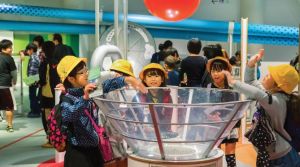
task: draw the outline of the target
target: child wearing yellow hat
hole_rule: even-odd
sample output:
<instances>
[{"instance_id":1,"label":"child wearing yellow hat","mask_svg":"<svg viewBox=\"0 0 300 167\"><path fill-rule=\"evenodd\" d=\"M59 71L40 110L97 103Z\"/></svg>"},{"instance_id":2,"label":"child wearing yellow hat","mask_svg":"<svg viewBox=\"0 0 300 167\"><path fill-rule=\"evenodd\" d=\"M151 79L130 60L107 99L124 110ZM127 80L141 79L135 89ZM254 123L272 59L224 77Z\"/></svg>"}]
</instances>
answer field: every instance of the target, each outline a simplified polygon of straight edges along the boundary
<instances>
[{"instance_id":1,"label":"child wearing yellow hat","mask_svg":"<svg viewBox=\"0 0 300 167\"><path fill-rule=\"evenodd\" d=\"M285 120L287 111L286 110L286 101L288 100L288 96L296 87L299 81L299 75L295 68L287 64L268 67L269 73L263 79L261 83L255 80L255 72L254 68L256 63L262 58L264 54L263 48L259 53L254 56L248 61L245 76L245 83L234 80L230 73L226 71L222 71L227 77L228 83L236 90L248 96L249 98L257 100L259 105L256 113L254 113L253 122L254 123L250 132L251 136L247 135L252 144L257 148L258 153L256 165L259 166L300 166L300 157L294 148L293 149L287 140L291 140L290 136L284 128ZM263 133L268 131L268 129L274 129L273 133ZM263 118L266 118L270 120L270 124L266 121L262 122ZM261 128L257 129L258 125L262 125ZM259 133L254 133L256 129ZM264 110L264 113L259 111ZM263 136L263 138L258 138Z\"/></svg>"},{"instance_id":2,"label":"child wearing yellow hat","mask_svg":"<svg viewBox=\"0 0 300 167\"><path fill-rule=\"evenodd\" d=\"M158 103L171 103L172 101L170 94L170 91L166 89L160 89L158 87L165 87L166 85L166 80L168 76L166 71L165 70L160 64L154 63L150 63L143 68L139 75L139 77L144 85L149 88L148 92L149 93L145 94L138 93L133 99L134 102ZM167 108L163 109L160 107L156 107L156 110L158 117L160 123L170 123L172 114L172 110L171 110ZM136 111L138 119L141 121L145 121L146 118L149 122L153 121L146 115L144 115L145 112L140 109L137 109ZM170 131L170 126L168 125L161 125L160 127L163 132L168 131ZM153 88L158 88L158 89L151 89Z\"/></svg>"},{"instance_id":3,"label":"child wearing yellow hat","mask_svg":"<svg viewBox=\"0 0 300 167\"><path fill-rule=\"evenodd\" d=\"M66 167L70 167L95 166L99 167L104 165L104 161L98 146L99 142L98 136L92 124L92 121L84 111L86 108L94 122L98 124L98 108L90 98L90 92L96 88L96 85L88 82L88 70L86 66L87 60L86 58L79 58L72 56L65 56L59 63L57 67L57 71L66 91L65 96L72 100L72 103L65 102L61 102L62 116L62 128L67 133L66 151L64 165ZM141 85L136 79L131 76L120 76L105 82L110 88L106 88L107 92L124 86L128 83L134 85L134 86Z\"/></svg>"},{"instance_id":4,"label":"child wearing yellow hat","mask_svg":"<svg viewBox=\"0 0 300 167\"><path fill-rule=\"evenodd\" d=\"M230 72L232 71L232 67L227 58L221 57L220 58L219 56L209 60L206 66L206 68L210 75L212 80L212 82L207 85L207 88L228 89L232 89L228 84L228 82L225 75L222 71L223 70ZM225 144L225 156L227 164L228 167L236 167L236 159L235 154L236 146L236 142L238 142L238 130L240 126L240 121L239 121L230 132L230 134L221 142ZM211 120L219 120L221 114L227 114L227 112L221 113L222 112L217 112L212 115L208 115L208 119ZM222 98L230 99L234 99L234 95L232 94L227 94L227 91L222 93ZM232 93L233 92L228 92L228 93Z\"/></svg>"}]
</instances>

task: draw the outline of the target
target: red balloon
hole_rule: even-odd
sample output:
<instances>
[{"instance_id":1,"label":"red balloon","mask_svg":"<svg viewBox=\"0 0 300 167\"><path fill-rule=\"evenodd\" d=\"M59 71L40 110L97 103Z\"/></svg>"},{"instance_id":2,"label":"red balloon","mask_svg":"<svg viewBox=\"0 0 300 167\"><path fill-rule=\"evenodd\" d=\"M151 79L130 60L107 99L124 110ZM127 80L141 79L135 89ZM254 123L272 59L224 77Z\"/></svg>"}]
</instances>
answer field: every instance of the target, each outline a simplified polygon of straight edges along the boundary
<instances>
[{"instance_id":1,"label":"red balloon","mask_svg":"<svg viewBox=\"0 0 300 167\"><path fill-rule=\"evenodd\" d=\"M144 0L144 2L148 10L152 15L160 18L167 21L179 21L187 18L193 15L194 13L197 9L199 4L200 4L201 0Z\"/></svg>"}]
</instances>

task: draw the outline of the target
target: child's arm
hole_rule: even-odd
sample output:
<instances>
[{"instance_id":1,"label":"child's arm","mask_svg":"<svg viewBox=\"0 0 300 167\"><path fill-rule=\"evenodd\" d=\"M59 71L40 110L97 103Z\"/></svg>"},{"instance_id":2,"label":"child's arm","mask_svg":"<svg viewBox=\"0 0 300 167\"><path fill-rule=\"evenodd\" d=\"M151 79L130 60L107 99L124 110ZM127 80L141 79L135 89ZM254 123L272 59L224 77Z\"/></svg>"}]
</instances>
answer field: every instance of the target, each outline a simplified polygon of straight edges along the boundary
<instances>
[{"instance_id":1,"label":"child's arm","mask_svg":"<svg viewBox=\"0 0 300 167\"><path fill-rule=\"evenodd\" d=\"M147 91L144 85L139 81L135 78L130 76L125 77L121 76L122 77L118 77L110 79L109 79L103 82L102 86L103 88L103 93L107 93L109 92L123 87L127 85L125 84L128 84L132 86L136 89L142 91L140 92L146 93Z\"/></svg>"},{"instance_id":2,"label":"child's arm","mask_svg":"<svg viewBox=\"0 0 300 167\"><path fill-rule=\"evenodd\" d=\"M256 100L262 105L267 112L278 110L284 108L282 104L285 102L283 101L282 101L276 96L272 96L273 101L271 105L269 103L269 97L267 93L266 93L264 89L261 89L255 86L240 82L241 81L236 81L228 71L224 71L222 72L226 75L229 85L231 85L233 89L238 91L238 92L242 93L251 99ZM268 113L271 114L273 113Z\"/></svg>"},{"instance_id":3,"label":"child's arm","mask_svg":"<svg viewBox=\"0 0 300 167\"><path fill-rule=\"evenodd\" d=\"M69 122L73 122L79 119L80 114L81 114L88 105L89 96L90 92L96 88L96 85L92 83L88 83L84 88L82 94L84 95L80 97L79 97L74 100L72 104L66 102L62 102L61 105L63 111L62 114L64 121ZM65 88L62 84L61 84L62 85L57 85L63 92Z\"/></svg>"},{"instance_id":4,"label":"child's arm","mask_svg":"<svg viewBox=\"0 0 300 167\"><path fill-rule=\"evenodd\" d=\"M259 53L258 53L250 58L250 60L248 61L245 73L245 83L247 83L257 87L263 88L260 82L257 81L255 77L255 65L261 60L264 55L264 49L260 49Z\"/></svg>"}]
</instances>

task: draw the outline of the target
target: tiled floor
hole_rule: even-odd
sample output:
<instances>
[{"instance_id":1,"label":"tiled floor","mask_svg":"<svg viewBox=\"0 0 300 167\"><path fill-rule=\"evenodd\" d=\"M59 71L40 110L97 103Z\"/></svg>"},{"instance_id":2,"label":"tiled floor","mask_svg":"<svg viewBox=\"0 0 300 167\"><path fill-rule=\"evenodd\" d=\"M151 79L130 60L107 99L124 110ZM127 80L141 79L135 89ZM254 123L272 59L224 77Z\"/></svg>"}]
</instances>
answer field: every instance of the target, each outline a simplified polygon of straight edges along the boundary
<instances>
[{"instance_id":1,"label":"tiled floor","mask_svg":"<svg viewBox=\"0 0 300 167\"><path fill-rule=\"evenodd\" d=\"M5 121L0 123L0 166L3 167L15 166L30 167L36 166L40 163L48 160L54 157L54 149L50 149L42 148L41 146L45 141L45 133L43 129L42 130L41 118L28 118L24 117L16 116L14 122L14 126L15 132L11 133L7 133L5 129L6 125Z\"/></svg>"}]
</instances>

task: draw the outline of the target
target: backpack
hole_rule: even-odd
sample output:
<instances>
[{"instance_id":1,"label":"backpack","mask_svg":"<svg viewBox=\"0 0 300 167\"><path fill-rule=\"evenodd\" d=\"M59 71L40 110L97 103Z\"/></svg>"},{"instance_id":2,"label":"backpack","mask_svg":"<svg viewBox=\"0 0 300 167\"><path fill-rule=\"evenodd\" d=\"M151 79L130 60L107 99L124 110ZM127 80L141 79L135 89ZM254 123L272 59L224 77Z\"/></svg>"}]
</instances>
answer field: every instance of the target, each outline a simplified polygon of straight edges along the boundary
<instances>
[{"instance_id":1,"label":"backpack","mask_svg":"<svg viewBox=\"0 0 300 167\"><path fill-rule=\"evenodd\" d=\"M257 111L254 113L250 130L245 133L245 137L257 148L257 155L256 166L269 166L269 154L267 150L268 147L276 144L276 137L275 132L271 125L271 120L269 116L266 113L263 107L259 105L257 107ZM273 96L268 93L269 99L269 104L272 104L272 97Z\"/></svg>"},{"instance_id":2,"label":"backpack","mask_svg":"<svg viewBox=\"0 0 300 167\"><path fill-rule=\"evenodd\" d=\"M290 96L289 94L289 99L286 104L287 106L287 113L284 127L285 129L291 137L293 141L289 141L293 148L295 148L297 152L300 152L300 111L300 97L298 92L293 92Z\"/></svg>"},{"instance_id":3,"label":"backpack","mask_svg":"<svg viewBox=\"0 0 300 167\"><path fill-rule=\"evenodd\" d=\"M66 132L63 132L62 127L62 112L60 104L63 102L73 103L73 101L68 97L63 95L60 97L60 101L59 104L55 105L52 109L48 118L47 122L48 130L48 134L50 142L58 152L62 152L65 151L66 147L66 141L67 137Z\"/></svg>"}]
</instances>

